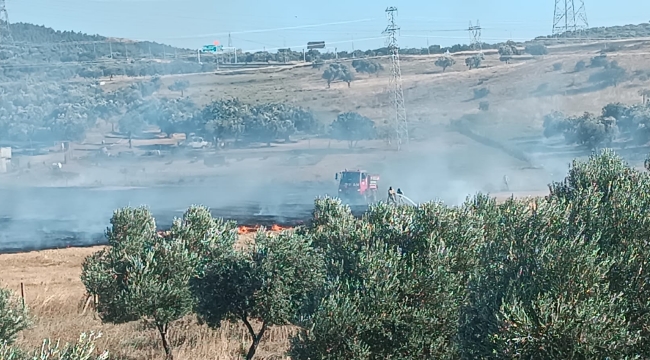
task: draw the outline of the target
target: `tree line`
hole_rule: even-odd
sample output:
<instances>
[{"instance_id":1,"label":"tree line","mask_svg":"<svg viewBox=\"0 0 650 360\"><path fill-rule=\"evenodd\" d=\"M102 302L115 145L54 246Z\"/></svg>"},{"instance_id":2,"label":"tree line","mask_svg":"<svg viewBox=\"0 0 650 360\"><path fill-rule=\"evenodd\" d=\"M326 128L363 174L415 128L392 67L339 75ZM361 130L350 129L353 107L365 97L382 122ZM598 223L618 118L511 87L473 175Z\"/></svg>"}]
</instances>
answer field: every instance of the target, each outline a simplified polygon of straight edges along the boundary
<instances>
[{"instance_id":1,"label":"tree line","mask_svg":"<svg viewBox=\"0 0 650 360\"><path fill-rule=\"evenodd\" d=\"M162 132L170 135L174 133L196 134L211 140L230 140L242 143L268 143L278 140L288 140L295 134L321 135L344 141L356 141L370 139L375 136L375 122L356 113L350 120L345 122L344 132L335 120L334 128L317 119L311 110L285 103L263 103L249 104L236 99L220 99L201 107L187 97L171 98L158 98L153 95L162 88L162 82L158 77L147 81L140 81L112 92L106 92L99 86L90 83L25 83L0 86L3 95L0 99L0 141L30 142L77 141L84 139L86 132L95 127L99 120L111 123L114 131L135 138L151 126L159 127ZM180 94L190 86L189 82L178 80L167 87ZM350 115L341 114L344 118Z\"/></svg>"},{"instance_id":2,"label":"tree line","mask_svg":"<svg viewBox=\"0 0 650 360\"><path fill-rule=\"evenodd\" d=\"M610 146L615 142L642 145L650 141L650 103L644 99L650 92L646 90L642 90L638 93L643 96L644 102L631 105L627 105L620 103L610 103L603 107L600 114L586 112L581 115L568 116L558 111L553 112L544 116L543 131L544 137L563 136L567 143L581 145L593 149Z\"/></svg>"},{"instance_id":3,"label":"tree line","mask_svg":"<svg viewBox=\"0 0 650 360\"><path fill-rule=\"evenodd\" d=\"M195 50L178 48L154 42L144 41L123 41L100 36L71 31L58 31L47 27L24 23L13 23L10 27L15 43L0 45L0 79L15 81L27 78L59 80L80 77L93 79L120 75L131 76L150 76L214 71L217 67L217 59L222 63L234 62L234 56L222 56L218 58L211 54L204 54L200 64ZM344 59L362 58L389 55L389 49L384 47L365 51L357 50L353 51L321 52L315 49L305 52L301 50L281 49L274 53L266 51L250 52L237 51L238 62L269 62L306 61L311 62ZM469 45L459 44L448 47L434 45L424 48L400 48L400 53L407 55L416 55L452 53L472 50ZM498 49L502 44L491 44L483 43L482 49Z\"/></svg>"},{"instance_id":4,"label":"tree line","mask_svg":"<svg viewBox=\"0 0 650 360\"><path fill-rule=\"evenodd\" d=\"M144 322L157 329L165 352L170 359L174 351L167 338L176 320L192 316L216 329L224 321L244 323L250 336L247 359L251 359L269 327L290 324L299 326L287 353L293 359L384 359L541 358L545 359L646 358L650 356L650 283L648 239L649 235L650 173L634 169L608 149L583 161L574 161L565 180L550 184L548 196L534 199L509 199L502 203L479 193L457 207L434 202L413 206L374 205L360 218L355 218L348 207L331 198L316 199L310 224L274 235L260 230L251 244L236 247L237 224L213 218L205 207L192 207L163 234L157 233L153 215L145 208L123 208L114 212L106 234L109 246L85 259L81 278L89 294L98 296L97 312L104 323ZM19 303L3 300L0 304L0 336L6 352L19 351L10 343L26 326ZM0 299L11 299L5 291Z\"/></svg>"}]
</instances>

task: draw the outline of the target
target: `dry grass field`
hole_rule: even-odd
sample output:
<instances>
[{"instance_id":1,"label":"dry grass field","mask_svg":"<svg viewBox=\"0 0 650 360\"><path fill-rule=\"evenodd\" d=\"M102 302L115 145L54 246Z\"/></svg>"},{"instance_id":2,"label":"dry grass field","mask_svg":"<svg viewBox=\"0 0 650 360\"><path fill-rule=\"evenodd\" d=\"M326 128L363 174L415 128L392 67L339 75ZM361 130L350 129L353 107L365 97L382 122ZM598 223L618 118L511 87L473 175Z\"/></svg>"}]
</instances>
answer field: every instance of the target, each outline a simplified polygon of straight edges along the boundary
<instances>
[{"instance_id":1,"label":"dry grass field","mask_svg":"<svg viewBox=\"0 0 650 360\"><path fill-rule=\"evenodd\" d=\"M84 287L80 280L81 266L85 257L100 249L99 247L40 251L21 254L0 254L0 286L7 287L20 295L20 284L24 284L26 305L37 319L32 329L24 331L19 337L18 345L28 348L39 347L45 338L75 341L82 332L101 331L102 336L97 343L98 350L109 350L115 359L164 359L164 353L156 330L144 329L141 323L118 325L103 324L89 306L91 302L87 302ZM224 324L220 330L212 330L204 326L197 325L193 318L189 317L173 324L170 335L176 359L238 359L250 345L248 332L243 325ZM268 330L256 356L260 359L284 359L284 355L292 331L290 327L275 327ZM240 241L250 241L254 234L248 234L240 236Z\"/></svg>"}]
</instances>

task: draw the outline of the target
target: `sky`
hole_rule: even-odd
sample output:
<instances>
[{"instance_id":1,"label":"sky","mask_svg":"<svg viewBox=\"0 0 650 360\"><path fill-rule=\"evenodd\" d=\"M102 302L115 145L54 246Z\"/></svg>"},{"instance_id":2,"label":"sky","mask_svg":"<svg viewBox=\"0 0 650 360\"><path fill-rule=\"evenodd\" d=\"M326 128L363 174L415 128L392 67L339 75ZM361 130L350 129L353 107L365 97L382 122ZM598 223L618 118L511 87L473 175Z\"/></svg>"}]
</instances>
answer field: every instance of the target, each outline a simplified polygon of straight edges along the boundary
<instances>
[{"instance_id":1,"label":"sky","mask_svg":"<svg viewBox=\"0 0 650 360\"><path fill-rule=\"evenodd\" d=\"M508 40L522 41L551 33L554 7L554 0L458 0L443 2L418 0L402 1L394 0L386 5L372 0L336 0L322 1L286 0L280 1L252 0L6 0L10 22L25 22L48 26L58 30L71 30L106 36L155 41L181 47L195 49L216 42L228 47L228 32L233 46L247 51L274 50L281 48L304 49L308 41L325 41L329 50L377 49L385 44L382 32L387 24L385 8L394 5L398 8L397 24L400 28L399 47L423 47L434 44L445 46L469 42L468 25L479 20L482 28L482 41L490 43ZM650 1L644 0L584 0L590 27L633 24L650 21Z\"/></svg>"}]
</instances>

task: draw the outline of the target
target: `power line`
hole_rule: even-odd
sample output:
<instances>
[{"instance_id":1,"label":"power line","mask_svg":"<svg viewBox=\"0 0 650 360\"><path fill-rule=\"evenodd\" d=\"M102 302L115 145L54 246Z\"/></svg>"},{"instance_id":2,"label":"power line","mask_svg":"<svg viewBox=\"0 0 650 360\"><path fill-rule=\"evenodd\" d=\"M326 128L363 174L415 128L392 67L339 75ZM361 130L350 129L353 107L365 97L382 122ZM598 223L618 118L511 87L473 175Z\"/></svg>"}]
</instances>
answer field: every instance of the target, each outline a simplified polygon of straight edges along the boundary
<instances>
[{"instance_id":1,"label":"power line","mask_svg":"<svg viewBox=\"0 0 650 360\"><path fill-rule=\"evenodd\" d=\"M584 2L584 0L555 0L554 20L553 22L552 35L555 36L562 34L562 33L575 32L579 30L584 30L588 28L588 24ZM579 7L576 10L576 1Z\"/></svg>"},{"instance_id":2,"label":"power line","mask_svg":"<svg viewBox=\"0 0 650 360\"><path fill-rule=\"evenodd\" d=\"M392 94L395 112L395 126L397 146L398 152L402 147L403 143L407 145L409 141L408 126L404 101L404 97L402 85L401 71L399 59L399 46L397 40L397 35L399 28L395 22L395 18L397 14L397 7L389 7L385 10L388 18L388 25L382 34L387 35L387 45L391 58L391 73L389 81L389 90Z\"/></svg>"}]
</instances>

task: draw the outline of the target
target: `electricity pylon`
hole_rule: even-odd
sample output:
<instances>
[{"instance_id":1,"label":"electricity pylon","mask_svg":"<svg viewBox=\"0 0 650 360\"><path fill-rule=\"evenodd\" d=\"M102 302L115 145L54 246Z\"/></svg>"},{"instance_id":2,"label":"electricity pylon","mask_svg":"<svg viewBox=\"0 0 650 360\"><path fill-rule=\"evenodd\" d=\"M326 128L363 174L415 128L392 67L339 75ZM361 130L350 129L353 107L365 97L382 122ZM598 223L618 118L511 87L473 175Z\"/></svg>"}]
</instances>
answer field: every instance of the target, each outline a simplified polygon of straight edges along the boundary
<instances>
[{"instance_id":1,"label":"electricity pylon","mask_svg":"<svg viewBox=\"0 0 650 360\"><path fill-rule=\"evenodd\" d=\"M395 130L397 145L397 151L401 150L403 145L408 145L409 140L408 125L406 114L402 84L401 71L399 57L399 48L397 40L397 36L399 29L395 21L397 11L397 7L388 7L386 10L388 21L388 25L383 32L387 37L387 46L391 59L391 73L389 81L389 89L393 102L395 114Z\"/></svg>"},{"instance_id":2,"label":"electricity pylon","mask_svg":"<svg viewBox=\"0 0 650 360\"><path fill-rule=\"evenodd\" d=\"M555 0L554 20L553 23L552 35L557 36L564 33L571 32L576 32L581 30L585 30L588 28L588 24L584 0Z\"/></svg>"}]
</instances>

